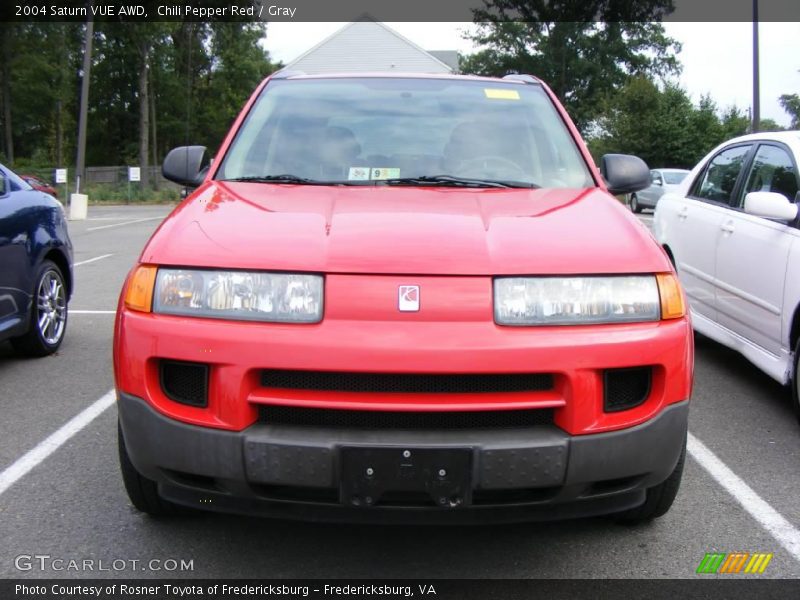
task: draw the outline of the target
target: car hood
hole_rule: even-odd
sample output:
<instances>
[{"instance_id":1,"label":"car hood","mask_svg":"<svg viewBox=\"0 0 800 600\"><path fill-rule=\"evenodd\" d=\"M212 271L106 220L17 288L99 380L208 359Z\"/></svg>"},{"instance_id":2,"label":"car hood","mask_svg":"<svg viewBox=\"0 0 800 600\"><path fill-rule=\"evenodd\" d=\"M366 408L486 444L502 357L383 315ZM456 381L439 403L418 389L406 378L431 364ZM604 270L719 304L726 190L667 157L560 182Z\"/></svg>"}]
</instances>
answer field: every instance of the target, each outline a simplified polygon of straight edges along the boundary
<instances>
[{"instance_id":1,"label":"car hood","mask_svg":"<svg viewBox=\"0 0 800 600\"><path fill-rule=\"evenodd\" d=\"M176 208L164 222L143 251L141 262L170 265L338 273L473 275L633 273L670 270L669 264L648 230L615 199L600 189L481 189L384 186L316 186L222 182L208 182Z\"/></svg>"}]
</instances>

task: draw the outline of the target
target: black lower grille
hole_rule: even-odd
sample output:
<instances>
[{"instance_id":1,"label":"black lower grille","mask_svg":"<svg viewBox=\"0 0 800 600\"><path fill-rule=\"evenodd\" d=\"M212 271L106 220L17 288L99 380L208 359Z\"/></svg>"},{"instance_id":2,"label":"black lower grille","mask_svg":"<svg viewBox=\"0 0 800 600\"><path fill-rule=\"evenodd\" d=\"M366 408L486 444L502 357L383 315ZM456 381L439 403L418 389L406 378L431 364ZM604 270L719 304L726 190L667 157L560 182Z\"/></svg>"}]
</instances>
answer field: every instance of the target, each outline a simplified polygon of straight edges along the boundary
<instances>
[{"instance_id":1,"label":"black lower grille","mask_svg":"<svg viewBox=\"0 0 800 600\"><path fill-rule=\"evenodd\" d=\"M522 428L553 424L553 409L536 409L493 411L427 412L372 411L302 408L273 405L262 405L259 409L259 421L266 424L342 429L346 428L365 429L449 430Z\"/></svg>"},{"instance_id":2,"label":"black lower grille","mask_svg":"<svg viewBox=\"0 0 800 600\"><path fill-rule=\"evenodd\" d=\"M204 364L167 360L160 360L160 379L163 392L171 400L184 404L200 407L206 407L208 398L208 366Z\"/></svg>"},{"instance_id":3,"label":"black lower grille","mask_svg":"<svg viewBox=\"0 0 800 600\"><path fill-rule=\"evenodd\" d=\"M498 393L541 391L553 389L553 376L549 374L534 373L530 374L424 374L337 372L289 370L263 370L261 379L263 387L290 389L366 393L407 393L430 394L451 393L455 394L476 393Z\"/></svg>"},{"instance_id":4,"label":"black lower grille","mask_svg":"<svg viewBox=\"0 0 800 600\"><path fill-rule=\"evenodd\" d=\"M606 370L604 378L604 407L606 412L613 412L630 409L643 403L650 394L652 374L652 366Z\"/></svg>"}]
</instances>

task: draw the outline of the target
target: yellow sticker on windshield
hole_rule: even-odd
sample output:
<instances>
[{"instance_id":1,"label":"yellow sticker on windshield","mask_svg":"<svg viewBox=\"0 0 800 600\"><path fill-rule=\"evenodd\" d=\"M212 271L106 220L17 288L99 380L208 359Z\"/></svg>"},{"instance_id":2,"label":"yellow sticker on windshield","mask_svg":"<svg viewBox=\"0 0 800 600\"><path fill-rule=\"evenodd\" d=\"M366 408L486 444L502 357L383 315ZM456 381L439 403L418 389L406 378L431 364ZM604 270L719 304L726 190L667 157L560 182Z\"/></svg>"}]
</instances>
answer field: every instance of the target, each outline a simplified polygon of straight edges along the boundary
<instances>
[{"instance_id":1,"label":"yellow sticker on windshield","mask_svg":"<svg viewBox=\"0 0 800 600\"><path fill-rule=\"evenodd\" d=\"M484 91L487 98L492 99L520 100L520 96L518 91L513 89L497 89L485 88Z\"/></svg>"},{"instance_id":2,"label":"yellow sticker on windshield","mask_svg":"<svg viewBox=\"0 0 800 600\"><path fill-rule=\"evenodd\" d=\"M400 174L400 168L374 168L374 167L370 169L370 179L375 180L379 180L392 179L399 178Z\"/></svg>"}]
</instances>

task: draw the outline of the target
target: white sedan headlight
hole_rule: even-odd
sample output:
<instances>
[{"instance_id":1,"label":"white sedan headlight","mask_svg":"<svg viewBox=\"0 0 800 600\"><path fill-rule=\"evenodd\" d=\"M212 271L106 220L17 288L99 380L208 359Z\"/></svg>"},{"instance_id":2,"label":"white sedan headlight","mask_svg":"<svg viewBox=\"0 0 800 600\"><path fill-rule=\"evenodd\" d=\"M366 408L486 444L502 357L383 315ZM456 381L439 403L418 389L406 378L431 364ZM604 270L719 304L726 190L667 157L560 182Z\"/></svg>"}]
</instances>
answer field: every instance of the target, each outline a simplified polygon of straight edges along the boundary
<instances>
[{"instance_id":1,"label":"white sedan headlight","mask_svg":"<svg viewBox=\"0 0 800 600\"><path fill-rule=\"evenodd\" d=\"M638 276L554 277L504 277L494 279L494 308L495 322L502 325L558 325L639 322L644 321L658 321L661 317L661 304L658 285L655 275Z\"/></svg>"},{"instance_id":2,"label":"white sedan headlight","mask_svg":"<svg viewBox=\"0 0 800 600\"><path fill-rule=\"evenodd\" d=\"M157 275L153 300L153 312L157 313L238 320L277 322L315 323L321 321L323 312L323 277L316 275L236 271L195 270L160 268Z\"/></svg>"}]
</instances>

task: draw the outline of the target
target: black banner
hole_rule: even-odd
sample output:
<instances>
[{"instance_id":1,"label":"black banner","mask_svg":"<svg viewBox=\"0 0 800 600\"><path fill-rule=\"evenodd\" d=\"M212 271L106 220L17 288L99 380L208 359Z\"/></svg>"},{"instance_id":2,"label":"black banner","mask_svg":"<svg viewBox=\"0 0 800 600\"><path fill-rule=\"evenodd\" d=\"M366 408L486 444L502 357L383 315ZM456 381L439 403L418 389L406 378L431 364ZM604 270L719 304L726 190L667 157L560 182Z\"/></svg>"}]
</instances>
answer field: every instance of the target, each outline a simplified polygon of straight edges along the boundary
<instances>
[{"instance_id":1,"label":"black banner","mask_svg":"<svg viewBox=\"0 0 800 600\"><path fill-rule=\"evenodd\" d=\"M236 600L266 599L297 600L307 598L315 600L404 600L410 598L444 600L515 600L542 599L552 600L581 598L604 599L701 599L757 598L765 600L800 596L800 580L771 580L712 576L707 579L681 580L346 580L162 580L151 579L129 580L115 579L101 580L0 580L0 597L4 600L79 600L91 599L110 600L136 599L169 600L229 599Z\"/></svg>"},{"instance_id":2,"label":"black banner","mask_svg":"<svg viewBox=\"0 0 800 600\"><path fill-rule=\"evenodd\" d=\"M607 22L630 21L642 22L649 21L722 22L753 21L754 0L433 0L345 0L331 1L309 0L4 0L0 9L0 21L44 21L83 22L87 20L134 22L161 21L235 21L334 22L358 20L365 17L381 21L429 22L518 21L603 21ZM759 21L800 21L800 2L796 0L757 0Z\"/></svg>"}]
</instances>

